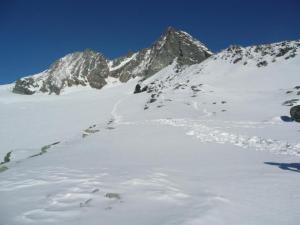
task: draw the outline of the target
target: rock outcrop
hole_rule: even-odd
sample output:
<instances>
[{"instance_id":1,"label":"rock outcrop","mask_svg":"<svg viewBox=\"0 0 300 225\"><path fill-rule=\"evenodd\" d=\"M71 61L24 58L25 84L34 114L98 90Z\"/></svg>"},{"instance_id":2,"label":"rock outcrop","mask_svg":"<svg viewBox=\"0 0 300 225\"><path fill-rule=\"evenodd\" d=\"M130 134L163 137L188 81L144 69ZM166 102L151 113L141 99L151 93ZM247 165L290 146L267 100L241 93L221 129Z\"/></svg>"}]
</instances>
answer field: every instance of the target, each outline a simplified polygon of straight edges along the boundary
<instances>
[{"instance_id":1,"label":"rock outcrop","mask_svg":"<svg viewBox=\"0 0 300 225\"><path fill-rule=\"evenodd\" d=\"M22 78L16 82L15 86L13 90L15 93L28 94L33 94L38 91L45 92L50 93L48 94L54 93L58 95L64 87L70 87L76 85L81 85L83 86L90 85L91 87L100 89L106 84L105 79L109 74L109 69L107 64L107 60L101 54L91 50L84 50L86 51L69 54L62 58L56 61L51 65L49 69L41 73L31 77Z\"/></svg>"},{"instance_id":2,"label":"rock outcrop","mask_svg":"<svg viewBox=\"0 0 300 225\"><path fill-rule=\"evenodd\" d=\"M293 106L290 110L290 112L291 118L297 122L300 122L300 105L295 105L297 106Z\"/></svg>"},{"instance_id":3,"label":"rock outcrop","mask_svg":"<svg viewBox=\"0 0 300 225\"><path fill-rule=\"evenodd\" d=\"M203 44L184 31L178 31L172 27L169 27L159 39L149 48L144 49L136 53L130 53L127 57L123 57L122 60L118 59L112 61L110 65L111 75L115 77L119 77L122 82L126 82L133 77L139 76L147 78L147 77L151 76L165 67L171 64L176 59L179 66L196 64L201 62L212 55L212 52Z\"/></svg>"},{"instance_id":4,"label":"rock outcrop","mask_svg":"<svg viewBox=\"0 0 300 225\"><path fill-rule=\"evenodd\" d=\"M248 47L244 47L237 45L231 45L226 49L214 56L214 60L220 59L228 62L234 64L240 64L245 66L248 65L254 65L258 67L264 67L269 65L278 61L282 61L294 58L298 54L300 47L300 39L295 41L285 41L271 44L257 45L252 46Z\"/></svg>"}]
</instances>

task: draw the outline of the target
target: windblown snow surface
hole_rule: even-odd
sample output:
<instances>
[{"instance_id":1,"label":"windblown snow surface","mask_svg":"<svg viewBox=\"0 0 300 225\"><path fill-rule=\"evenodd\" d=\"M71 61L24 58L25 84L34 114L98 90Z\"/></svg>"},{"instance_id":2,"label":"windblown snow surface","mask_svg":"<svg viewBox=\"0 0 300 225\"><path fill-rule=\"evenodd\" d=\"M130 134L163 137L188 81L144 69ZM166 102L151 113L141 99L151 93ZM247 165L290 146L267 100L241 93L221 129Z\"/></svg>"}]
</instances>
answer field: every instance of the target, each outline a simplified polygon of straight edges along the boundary
<instances>
[{"instance_id":1,"label":"windblown snow surface","mask_svg":"<svg viewBox=\"0 0 300 225\"><path fill-rule=\"evenodd\" d=\"M300 123L280 121L280 116L289 114L289 107L282 104L287 100L300 98L294 86L300 85L300 56L287 60L283 59L260 68L254 65L233 64L223 60L209 59L202 63L178 71L174 63L144 82L142 86L148 84L151 93L132 94L138 79L123 84L114 81L99 91L91 88L68 88L61 96L43 95L24 96L11 93L11 85L0 86L0 162L11 151L10 161L0 166L0 225L45 225L49 224L70 225L117 225L250 225L298 225L300 220Z\"/></svg>"}]
</instances>

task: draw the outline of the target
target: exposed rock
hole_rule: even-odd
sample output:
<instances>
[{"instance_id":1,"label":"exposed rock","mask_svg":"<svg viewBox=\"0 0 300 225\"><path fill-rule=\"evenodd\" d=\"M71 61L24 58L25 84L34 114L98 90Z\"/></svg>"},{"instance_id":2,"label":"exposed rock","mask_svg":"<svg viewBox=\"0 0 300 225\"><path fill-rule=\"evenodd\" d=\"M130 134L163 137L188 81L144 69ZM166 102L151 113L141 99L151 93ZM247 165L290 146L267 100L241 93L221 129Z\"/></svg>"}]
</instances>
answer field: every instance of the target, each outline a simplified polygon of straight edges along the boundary
<instances>
[{"instance_id":1,"label":"exposed rock","mask_svg":"<svg viewBox=\"0 0 300 225\"><path fill-rule=\"evenodd\" d=\"M295 105L297 106L293 106L290 110L290 112L291 118L297 122L300 122L300 105Z\"/></svg>"},{"instance_id":2,"label":"exposed rock","mask_svg":"<svg viewBox=\"0 0 300 225\"><path fill-rule=\"evenodd\" d=\"M141 85L139 84L137 84L135 88L134 93L135 94L143 92L146 92L148 90L148 86L147 85L142 88L141 89Z\"/></svg>"},{"instance_id":3,"label":"exposed rock","mask_svg":"<svg viewBox=\"0 0 300 225\"><path fill-rule=\"evenodd\" d=\"M116 193L106 193L105 197L107 198L114 199L121 199L121 198L120 194Z\"/></svg>"},{"instance_id":4,"label":"exposed rock","mask_svg":"<svg viewBox=\"0 0 300 225\"><path fill-rule=\"evenodd\" d=\"M292 100L288 100L284 102L283 103L282 105L288 106L292 106L298 102L300 100L298 99L290 99Z\"/></svg>"},{"instance_id":5,"label":"exposed rock","mask_svg":"<svg viewBox=\"0 0 300 225\"><path fill-rule=\"evenodd\" d=\"M7 153L4 158L3 162L0 163L0 165L10 162L10 159L12 151L11 151Z\"/></svg>"},{"instance_id":6,"label":"exposed rock","mask_svg":"<svg viewBox=\"0 0 300 225\"><path fill-rule=\"evenodd\" d=\"M87 201L81 202L80 202L79 206L82 207L88 207L91 202L93 199L91 198L89 199L85 200Z\"/></svg>"},{"instance_id":7,"label":"exposed rock","mask_svg":"<svg viewBox=\"0 0 300 225\"><path fill-rule=\"evenodd\" d=\"M33 78L29 77L27 78L25 78L17 80L15 85L13 89L13 92L19 94L31 95L35 93L36 92L35 89L38 88L38 85Z\"/></svg>"},{"instance_id":8,"label":"exposed rock","mask_svg":"<svg viewBox=\"0 0 300 225\"><path fill-rule=\"evenodd\" d=\"M139 84L138 83L135 87L134 94L140 93L141 91L141 85Z\"/></svg>"},{"instance_id":9,"label":"exposed rock","mask_svg":"<svg viewBox=\"0 0 300 225\"><path fill-rule=\"evenodd\" d=\"M258 67L267 66L268 65L267 61L263 60L265 61L262 61L258 63L257 64Z\"/></svg>"},{"instance_id":10,"label":"exposed rock","mask_svg":"<svg viewBox=\"0 0 300 225\"><path fill-rule=\"evenodd\" d=\"M137 52L129 52L127 55L111 60L106 59L102 54L88 49L82 52L77 52L67 55L56 61L47 70L33 76L22 78L16 81L13 91L14 93L30 95L40 92L59 95L65 87L79 86L89 86L93 88L100 89L107 84L106 78L111 77L117 78L122 82L127 82L130 78L140 77L142 81L148 78L172 63L176 62L175 75L180 73L185 66L199 63L212 56L212 52L203 44L184 31L177 30L170 26L151 47L143 49ZM218 54L213 56L213 59L222 59L234 64L241 65L256 65L259 67L267 66L271 63L275 63L292 58L299 53L300 45L300 40L295 41L288 41L271 44L251 46L245 48L238 45L232 45ZM148 92L153 92L153 89L149 86Z\"/></svg>"},{"instance_id":11,"label":"exposed rock","mask_svg":"<svg viewBox=\"0 0 300 225\"><path fill-rule=\"evenodd\" d=\"M154 102L158 100L155 98L151 98L149 101L149 103L153 103Z\"/></svg>"},{"instance_id":12,"label":"exposed rock","mask_svg":"<svg viewBox=\"0 0 300 225\"><path fill-rule=\"evenodd\" d=\"M148 90L148 86L147 85L143 87L141 91L142 92L146 92Z\"/></svg>"},{"instance_id":13,"label":"exposed rock","mask_svg":"<svg viewBox=\"0 0 300 225\"><path fill-rule=\"evenodd\" d=\"M118 59L112 61L113 68L111 68L112 76L119 77L122 82L125 82L131 78L137 76L146 77L146 78L151 76L165 67L173 63L176 58L179 67L183 65L190 65L202 62L204 60L212 55L212 52L207 49L202 43L195 39L187 33L182 31L177 30L170 26L161 37L149 48L144 49L134 54L130 53L127 57L121 57L122 60ZM121 62L127 62L124 64L123 66Z\"/></svg>"},{"instance_id":14,"label":"exposed rock","mask_svg":"<svg viewBox=\"0 0 300 225\"><path fill-rule=\"evenodd\" d=\"M298 54L300 47L299 49L300 39L295 41L287 41L270 44L258 45L247 47L242 47L238 45L232 45L218 54L214 56L214 59L222 59L227 61L233 64L238 64L240 63L244 65L256 65L260 67L266 66L271 63L274 63L283 59L287 60L294 57Z\"/></svg>"},{"instance_id":15,"label":"exposed rock","mask_svg":"<svg viewBox=\"0 0 300 225\"><path fill-rule=\"evenodd\" d=\"M291 50L292 50L294 49L288 46L284 45L283 44L284 48L280 48L278 54L277 52L276 57L280 57L285 55Z\"/></svg>"},{"instance_id":16,"label":"exposed rock","mask_svg":"<svg viewBox=\"0 0 300 225\"><path fill-rule=\"evenodd\" d=\"M16 82L13 91L16 93L30 95L39 92L60 94L65 87L79 86L89 86L93 88L100 89L106 85L106 78L110 76L121 79L120 81L125 82L134 77L139 76L144 79L148 78L165 67L177 60L178 72L181 66L199 63L213 54L201 43L185 32L176 30L170 26L163 35L149 48L143 49L137 53L130 52L125 56L112 60L108 60L101 54L88 49L82 52L77 52L67 55L53 63L48 70L34 76L20 79Z\"/></svg>"},{"instance_id":17,"label":"exposed rock","mask_svg":"<svg viewBox=\"0 0 300 225\"><path fill-rule=\"evenodd\" d=\"M106 59L99 53L95 52L91 50L84 50L86 51L69 54L62 58L56 61L51 65L49 69L34 77L27 78L23 78L17 81L13 90L15 93L26 94L33 94L38 91L44 92L49 94L54 93L58 95L64 87L68 86L69 87L79 85L84 86L89 85L94 88L101 89L106 83L105 78L107 78L109 74L109 70Z\"/></svg>"},{"instance_id":18,"label":"exposed rock","mask_svg":"<svg viewBox=\"0 0 300 225\"><path fill-rule=\"evenodd\" d=\"M240 57L238 58L233 61L233 64L235 64L243 59Z\"/></svg>"}]
</instances>

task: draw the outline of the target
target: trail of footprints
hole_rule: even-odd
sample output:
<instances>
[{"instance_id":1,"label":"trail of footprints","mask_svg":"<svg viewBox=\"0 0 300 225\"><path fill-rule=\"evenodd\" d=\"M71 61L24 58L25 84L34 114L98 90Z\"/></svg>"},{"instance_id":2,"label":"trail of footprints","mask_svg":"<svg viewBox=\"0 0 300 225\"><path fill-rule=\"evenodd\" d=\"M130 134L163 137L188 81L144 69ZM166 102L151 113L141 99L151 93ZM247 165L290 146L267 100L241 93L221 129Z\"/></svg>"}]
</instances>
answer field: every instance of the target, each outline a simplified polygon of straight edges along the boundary
<instances>
[{"instance_id":1,"label":"trail of footprints","mask_svg":"<svg viewBox=\"0 0 300 225\"><path fill-rule=\"evenodd\" d=\"M278 154L300 155L300 143L291 144L285 141L276 140L269 138L264 138L257 136L250 136L232 133L226 132L213 127L209 127L203 124L202 121L191 120L181 119L161 119L155 121L161 124L177 127L181 127L187 130L186 135L193 136L198 139L202 142L210 142L222 144L230 144L244 148L253 148L257 150L266 150Z\"/></svg>"},{"instance_id":2,"label":"trail of footprints","mask_svg":"<svg viewBox=\"0 0 300 225\"><path fill-rule=\"evenodd\" d=\"M3 161L1 162L0 163L0 173L4 172L9 169L9 168L12 164L13 163L19 163L25 160L36 157L41 156L45 154L55 146L61 144L66 143L64 142L58 141L53 143L42 146L40 149L32 149L28 150L28 154L27 155L25 154L24 158L16 161L12 161L10 156L18 153L19 150L12 150L7 153L4 157ZM97 133L101 131L100 130L95 123L87 128L82 131L81 137L84 138ZM105 128L105 129L110 130L116 129L115 128L115 119L113 118L106 123ZM30 151L34 152L34 151L38 153L30 153ZM67 141L69 140L64 140Z\"/></svg>"},{"instance_id":3,"label":"trail of footprints","mask_svg":"<svg viewBox=\"0 0 300 225\"><path fill-rule=\"evenodd\" d=\"M177 101L176 98L172 99L170 98L172 97L166 98L165 98L167 93L166 90L170 90L179 93L183 91L190 92L190 97L193 98L197 97L202 93L213 93L214 91L207 87L203 84L201 83L193 85L189 84L190 80L188 79L182 82L178 83L173 83L171 78L167 77L164 81L159 80L155 80L146 86L148 87L147 91L150 95L150 97L147 101L144 106L144 110L148 110L149 108L153 107L153 104L156 108L160 108L165 107L168 102ZM224 100L217 100L219 101L214 101L210 103L203 102L202 104L210 104L215 105L220 104L224 105L228 102ZM184 104L189 106L193 103L189 102L184 102ZM223 113L227 111L224 106L224 108L219 111ZM211 113L216 116L217 112L215 111Z\"/></svg>"},{"instance_id":4,"label":"trail of footprints","mask_svg":"<svg viewBox=\"0 0 300 225\"><path fill-rule=\"evenodd\" d=\"M96 127L98 126L95 124L92 125L87 128L88 129L83 130L82 134L82 138L86 138L86 137L96 133L100 132L100 129ZM110 130L116 129L115 128L115 120L116 119L112 118L106 123L105 128L105 129Z\"/></svg>"},{"instance_id":5,"label":"trail of footprints","mask_svg":"<svg viewBox=\"0 0 300 225\"><path fill-rule=\"evenodd\" d=\"M92 125L88 128L84 130L82 134L82 138L84 138L92 134L98 133L100 130L98 129L96 129L96 124L95 124L93 125Z\"/></svg>"}]
</instances>

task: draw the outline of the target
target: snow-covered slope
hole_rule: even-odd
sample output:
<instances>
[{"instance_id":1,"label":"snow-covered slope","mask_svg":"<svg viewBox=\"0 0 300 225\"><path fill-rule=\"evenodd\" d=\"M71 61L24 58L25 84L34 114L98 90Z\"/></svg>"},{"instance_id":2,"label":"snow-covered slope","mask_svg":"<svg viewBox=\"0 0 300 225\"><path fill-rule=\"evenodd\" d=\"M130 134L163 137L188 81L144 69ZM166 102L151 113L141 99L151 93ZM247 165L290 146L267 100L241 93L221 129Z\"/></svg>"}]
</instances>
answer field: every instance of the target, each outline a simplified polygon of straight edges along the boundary
<instances>
[{"instance_id":1,"label":"snow-covered slope","mask_svg":"<svg viewBox=\"0 0 300 225\"><path fill-rule=\"evenodd\" d=\"M299 158L300 154L299 123L281 121L280 116L289 114L290 105L285 103L292 99L299 99L300 71L299 42L285 42L287 46L296 46L296 50L290 50L285 54L277 56L282 44L273 44L275 55L267 54L260 60L261 52L255 53L255 47L242 48L242 59L235 63L234 57L228 48L199 64L178 67L177 60L141 83L141 87L148 86L148 91L133 95L134 88L140 78L130 79L126 84L110 77L105 80L110 84L98 90L87 87L73 87L59 97L50 95L17 95L11 92L12 85L0 86L0 158L5 163L0 166L0 224L10 225L33 224L39 225L54 224L116 224L131 225L136 224L225 225L298 224L300 217L300 199ZM267 60L267 65L261 66L256 65L262 60Z\"/></svg>"},{"instance_id":2,"label":"snow-covered slope","mask_svg":"<svg viewBox=\"0 0 300 225\"><path fill-rule=\"evenodd\" d=\"M300 45L300 40L296 41L287 41L270 44L250 46L245 48L237 45L233 45L229 47L214 57L215 60L219 59L226 60L234 64L238 63L245 65L250 64L254 64L259 67L266 66L271 63L274 63L278 61L282 61L290 59L295 57L299 53Z\"/></svg>"}]
</instances>

